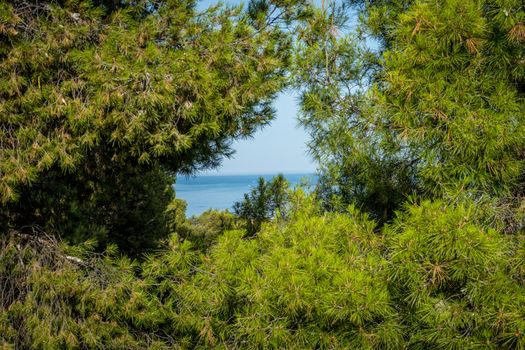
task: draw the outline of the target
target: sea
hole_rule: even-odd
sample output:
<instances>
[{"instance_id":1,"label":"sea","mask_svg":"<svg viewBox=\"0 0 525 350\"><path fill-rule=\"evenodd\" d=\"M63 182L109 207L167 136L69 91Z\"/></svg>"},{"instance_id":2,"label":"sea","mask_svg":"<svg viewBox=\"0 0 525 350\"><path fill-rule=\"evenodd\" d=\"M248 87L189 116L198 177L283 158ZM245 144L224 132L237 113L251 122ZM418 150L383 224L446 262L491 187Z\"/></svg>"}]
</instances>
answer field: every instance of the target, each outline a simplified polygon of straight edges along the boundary
<instances>
[{"instance_id":1,"label":"sea","mask_svg":"<svg viewBox=\"0 0 525 350\"><path fill-rule=\"evenodd\" d=\"M217 209L222 210L227 209L231 211L235 202L240 201L244 198L244 194L248 192L257 185L258 178L262 176L267 181L277 174L270 174L260 175L256 174L254 175L206 175L189 177L183 176L178 177L175 185L176 197L183 199L187 202L186 216L189 217L199 215L209 209ZM283 174L290 184L292 188L301 184L309 184L312 188L318 179L315 174L302 173L300 174Z\"/></svg>"}]
</instances>

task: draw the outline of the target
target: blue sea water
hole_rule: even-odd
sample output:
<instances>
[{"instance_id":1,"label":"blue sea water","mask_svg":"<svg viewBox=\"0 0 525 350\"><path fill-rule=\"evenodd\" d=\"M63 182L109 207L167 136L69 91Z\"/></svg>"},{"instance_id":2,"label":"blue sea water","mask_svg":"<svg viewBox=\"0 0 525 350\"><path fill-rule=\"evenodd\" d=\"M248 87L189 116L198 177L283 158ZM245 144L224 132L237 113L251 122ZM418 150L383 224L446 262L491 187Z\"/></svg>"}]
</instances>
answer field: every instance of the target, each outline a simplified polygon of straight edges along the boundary
<instances>
[{"instance_id":1,"label":"blue sea water","mask_svg":"<svg viewBox=\"0 0 525 350\"><path fill-rule=\"evenodd\" d=\"M251 188L255 187L260 176L264 177L266 180L270 180L274 175L210 175L208 176L184 177L179 177L175 185L176 196L186 201L188 205L186 212L187 217L200 214L210 208L217 209L227 209L231 210L234 203L243 199L244 193L248 193ZM305 180L313 186L318 178L312 174L284 174L285 178L289 181L292 188Z\"/></svg>"}]
</instances>

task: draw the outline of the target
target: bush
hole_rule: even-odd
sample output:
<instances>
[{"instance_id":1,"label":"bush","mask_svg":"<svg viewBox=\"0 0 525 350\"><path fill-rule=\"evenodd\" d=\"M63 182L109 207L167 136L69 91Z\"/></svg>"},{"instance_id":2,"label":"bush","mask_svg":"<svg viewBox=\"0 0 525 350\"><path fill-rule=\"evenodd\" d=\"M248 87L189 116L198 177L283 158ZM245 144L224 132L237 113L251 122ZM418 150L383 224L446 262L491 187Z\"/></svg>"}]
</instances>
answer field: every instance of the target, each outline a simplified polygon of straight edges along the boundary
<instances>
[{"instance_id":1,"label":"bush","mask_svg":"<svg viewBox=\"0 0 525 350\"><path fill-rule=\"evenodd\" d=\"M115 259L108 255L98 256L81 247L71 247L60 244L53 238L40 234L25 235L14 231L7 235L3 235L0 241L0 291L2 307L0 309L0 343L4 348L25 349L71 349L78 348L101 349L134 349L155 348L159 343L159 337L154 334L166 318L159 306L159 301L144 294L141 283L133 274L134 266L126 259Z\"/></svg>"},{"instance_id":2,"label":"bush","mask_svg":"<svg viewBox=\"0 0 525 350\"><path fill-rule=\"evenodd\" d=\"M210 250L208 255L198 258L175 249L159 257L163 263L152 257L146 266L148 284L161 286L150 291L162 297L167 305L176 306L173 310L195 337L193 346L240 348L353 348L374 347L397 348L403 339L395 310L391 304L383 273L387 263L381 256L381 239L374 233L375 223L353 209L349 214L333 214L321 215L312 198L296 193L293 205L299 209L293 212L287 223L279 221L266 224L255 238L245 240L245 231L227 231ZM170 281L181 281L181 284L160 282L167 275ZM181 266L192 266L194 274L186 273L187 268ZM188 241L181 244L183 250L188 249Z\"/></svg>"},{"instance_id":3,"label":"bush","mask_svg":"<svg viewBox=\"0 0 525 350\"><path fill-rule=\"evenodd\" d=\"M401 311L402 322L406 327L406 338L411 349L471 349L475 348L510 349L525 347L525 323L521 305L525 302L524 280L519 275L519 261L523 262L521 253L512 242L523 241L523 237L505 236L491 229L486 229L476 221L482 215L473 203L450 205L442 201L426 201L418 205L406 206L406 212L399 216L393 225L385 229L389 263L388 284L397 309Z\"/></svg>"},{"instance_id":4,"label":"bush","mask_svg":"<svg viewBox=\"0 0 525 350\"><path fill-rule=\"evenodd\" d=\"M17 348L153 348L209 349L214 348L270 349L275 348L308 349L525 349L525 314L522 307L525 303L525 235L505 235L483 225L483 212L473 203L452 204L438 201L407 205L394 222L378 231L377 223L351 206L345 213L322 213L314 198L295 191L292 196L287 220L275 220L263 226L257 236L247 239L243 230L227 231L217 236L216 242L200 250L201 239L182 239L177 235L171 235L164 251L149 255L140 263L131 263L128 259L116 258L113 249L101 255L91 253L89 246L67 246L45 236L12 233L4 235L0 243L0 293L2 305L0 312L0 345Z\"/></svg>"}]
</instances>

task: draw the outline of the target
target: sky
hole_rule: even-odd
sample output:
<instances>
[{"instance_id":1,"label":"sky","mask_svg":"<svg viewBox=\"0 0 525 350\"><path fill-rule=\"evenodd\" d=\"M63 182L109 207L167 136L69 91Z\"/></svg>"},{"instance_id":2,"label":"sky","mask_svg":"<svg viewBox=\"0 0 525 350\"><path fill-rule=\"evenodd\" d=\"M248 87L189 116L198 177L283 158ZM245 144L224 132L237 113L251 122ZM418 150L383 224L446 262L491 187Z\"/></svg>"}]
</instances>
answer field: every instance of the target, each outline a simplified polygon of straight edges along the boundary
<instances>
[{"instance_id":1,"label":"sky","mask_svg":"<svg viewBox=\"0 0 525 350\"><path fill-rule=\"evenodd\" d=\"M220 168L199 173L203 175L272 174L281 173L315 173L315 165L307 153L306 143L309 139L306 131L297 124L297 102L292 93L282 93L273 104L276 110L276 117L269 125L255 133L252 138L237 141L232 145L236 152L231 159L225 159Z\"/></svg>"},{"instance_id":2,"label":"sky","mask_svg":"<svg viewBox=\"0 0 525 350\"><path fill-rule=\"evenodd\" d=\"M269 125L255 133L252 138L236 141L232 147L236 151L232 158L223 160L222 164L219 168L202 172L197 175L222 175L255 174L260 175L281 173L314 173L316 166L307 153L306 143L309 139L305 130L298 126L297 119L298 108L296 99L292 93L282 93L273 104L276 110L276 117ZM202 9L217 2L216 0L205 0L199 2L198 8ZM231 0L225 3L234 4L241 1Z\"/></svg>"}]
</instances>

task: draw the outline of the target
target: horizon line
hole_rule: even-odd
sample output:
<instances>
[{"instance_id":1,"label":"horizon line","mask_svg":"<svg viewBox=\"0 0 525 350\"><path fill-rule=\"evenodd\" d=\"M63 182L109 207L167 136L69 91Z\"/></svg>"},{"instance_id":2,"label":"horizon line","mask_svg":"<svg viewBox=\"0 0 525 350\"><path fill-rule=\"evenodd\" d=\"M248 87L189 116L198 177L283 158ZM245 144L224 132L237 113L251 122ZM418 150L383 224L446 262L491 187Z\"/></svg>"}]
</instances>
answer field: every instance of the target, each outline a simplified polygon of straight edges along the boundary
<instances>
[{"instance_id":1,"label":"horizon line","mask_svg":"<svg viewBox=\"0 0 525 350\"><path fill-rule=\"evenodd\" d=\"M276 175L280 174L287 175L317 175L317 170L309 170L307 171L292 171L288 172L282 171L272 171L250 172L242 172L210 173L198 173L191 175L178 174L177 177L185 177L190 178L188 177L209 176L255 176Z\"/></svg>"}]
</instances>

